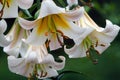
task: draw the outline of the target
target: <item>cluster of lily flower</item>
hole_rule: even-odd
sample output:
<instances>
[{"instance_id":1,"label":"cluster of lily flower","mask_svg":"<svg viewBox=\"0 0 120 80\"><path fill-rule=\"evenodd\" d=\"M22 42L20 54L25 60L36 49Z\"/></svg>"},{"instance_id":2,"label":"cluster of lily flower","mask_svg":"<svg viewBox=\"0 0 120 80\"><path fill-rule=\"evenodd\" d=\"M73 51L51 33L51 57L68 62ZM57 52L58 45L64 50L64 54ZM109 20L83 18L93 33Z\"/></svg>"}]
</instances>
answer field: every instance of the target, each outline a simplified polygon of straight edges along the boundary
<instances>
[{"instance_id":1,"label":"cluster of lily flower","mask_svg":"<svg viewBox=\"0 0 120 80\"><path fill-rule=\"evenodd\" d=\"M59 59L63 60L61 61L63 62L56 62L52 54L48 53L48 49L49 47L50 51L58 49L64 47L64 50L66 54L68 54L69 58L77 58L89 56L91 47L94 51L95 49L96 53L100 54L110 46L110 44L118 34L120 27L116 25L114 25L108 20L106 20L106 27L104 28L98 26L89 16L82 6L78 5L78 0L67 0L68 6L65 8L58 7L54 2L53 0L42 0L40 9L38 11L38 16L35 20L31 21L24 18L24 14L18 16L18 6L22 9L26 9L30 8L33 4L34 0L0 0L0 14L1 18L0 23L0 46L3 47L3 51L9 55L8 58L8 66L11 72L28 77L32 77L34 75L33 74L37 77L41 79L51 77L59 75L58 74L57 70L60 70L64 68L65 62L65 57L63 56L59 56ZM5 20L7 18L16 18L12 28L10 30L5 36L4 32L5 32L7 28L7 24ZM69 49L65 43L64 45L64 39L71 39L74 41L74 45L70 48ZM70 7L74 5L76 5L76 7L71 10Z\"/></svg>"}]
</instances>

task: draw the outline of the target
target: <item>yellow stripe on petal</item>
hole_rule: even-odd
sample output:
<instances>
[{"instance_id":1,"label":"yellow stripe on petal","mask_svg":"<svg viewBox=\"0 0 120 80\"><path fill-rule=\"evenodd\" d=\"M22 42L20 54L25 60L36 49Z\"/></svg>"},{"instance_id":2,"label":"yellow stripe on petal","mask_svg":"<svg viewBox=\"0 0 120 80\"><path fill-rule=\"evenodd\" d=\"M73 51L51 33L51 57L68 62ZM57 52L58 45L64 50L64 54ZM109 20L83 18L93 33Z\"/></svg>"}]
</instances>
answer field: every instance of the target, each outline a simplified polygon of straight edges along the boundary
<instances>
[{"instance_id":1,"label":"yellow stripe on petal","mask_svg":"<svg viewBox=\"0 0 120 80\"><path fill-rule=\"evenodd\" d=\"M56 26L59 27L57 26L62 27L65 29L68 29L69 27L69 25L67 21L63 18L61 14L57 15L52 15L52 17Z\"/></svg>"},{"instance_id":2,"label":"yellow stripe on petal","mask_svg":"<svg viewBox=\"0 0 120 80\"><path fill-rule=\"evenodd\" d=\"M38 35L43 34L47 33L45 32L48 31L48 18L46 17L47 18L40 19L38 23L37 29L37 33Z\"/></svg>"},{"instance_id":3,"label":"yellow stripe on petal","mask_svg":"<svg viewBox=\"0 0 120 80\"><path fill-rule=\"evenodd\" d=\"M52 15L50 15L43 18L38 21L37 32L38 35L42 34L42 33L46 35L46 32L48 35L49 31L51 33L57 33L57 27L60 27L64 29L69 29L69 25L70 26L66 20L65 21L64 16L63 18L61 14L58 15L54 14Z\"/></svg>"},{"instance_id":4,"label":"yellow stripe on petal","mask_svg":"<svg viewBox=\"0 0 120 80\"><path fill-rule=\"evenodd\" d=\"M10 3L11 5L12 0L7 0L6 3L7 7L10 7Z\"/></svg>"},{"instance_id":5,"label":"yellow stripe on petal","mask_svg":"<svg viewBox=\"0 0 120 80\"><path fill-rule=\"evenodd\" d=\"M56 27L52 18L52 16L48 16L48 25L50 32L55 33L56 33Z\"/></svg>"},{"instance_id":6,"label":"yellow stripe on petal","mask_svg":"<svg viewBox=\"0 0 120 80\"><path fill-rule=\"evenodd\" d=\"M5 2L5 5L8 7L10 7L10 6L12 2L12 0L0 0L0 2L3 6Z\"/></svg>"}]
</instances>

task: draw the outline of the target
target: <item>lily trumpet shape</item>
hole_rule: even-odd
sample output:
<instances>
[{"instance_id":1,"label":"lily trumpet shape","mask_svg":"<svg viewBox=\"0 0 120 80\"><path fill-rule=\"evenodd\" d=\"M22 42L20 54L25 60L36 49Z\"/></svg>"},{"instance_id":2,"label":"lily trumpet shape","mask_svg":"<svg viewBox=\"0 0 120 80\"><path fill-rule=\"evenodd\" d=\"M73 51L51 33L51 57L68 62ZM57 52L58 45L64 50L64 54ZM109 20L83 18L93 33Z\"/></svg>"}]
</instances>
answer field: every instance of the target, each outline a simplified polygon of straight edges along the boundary
<instances>
[{"instance_id":1,"label":"lily trumpet shape","mask_svg":"<svg viewBox=\"0 0 120 80\"><path fill-rule=\"evenodd\" d=\"M0 21L0 46L3 47L8 46L10 43L6 38L4 34L5 30L6 32L7 25L6 21L3 19L1 20Z\"/></svg>"},{"instance_id":2,"label":"lily trumpet shape","mask_svg":"<svg viewBox=\"0 0 120 80\"><path fill-rule=\"evenodd\" d=\"M89 56L90 56L90 50L93 49L99 54L100 54L107 49L110 45L110 44L114 39L117 35L120 29L120 27L111 23L109 20L106 20L106 27L104 28L100 27L90 18L86 12L85 11L84 15L77 23L80 23L78 24L80 28L81 27L85 27L83 28L87 27L85 28L89 27L94 29L94 31L93 31L87 36L86 37L79 45L74 45L74 47L73 47L69 49L68 50L65 46L65 52L70 56L68 57L75 58Z\"/></svg>"},{"instance_id":3,"label":"lily trumpet shape","mask_svg":"<svg viewBox=\"0 0 120 80\"><path fill-rule=\"evenodd\" d=\"M37 46L35 46L29 45L29 49L28 47L27 51L21 51L23 52L27 52L25 53L21 53L24 54L21 58L16 58L13 56L9 56L8 59L8 65L11 72L24 76L30 78L31 78L33 74L34 75L38 78L41 79L51 77L57 76L58 75L57 70L61 70L64 67L65 63L65 58L63 56L59 56L59 57L63 62L58 63L58 62L55 61L53 56L50 54L48 54L47 50L45 45Z\"/></svg>"},{"instance_id":4,"label":"lily trumpet shape","mask_svg":"<svg viewBox=\"0 0 120 80\"><path fill-rule=\"evenodd\" d=\"M3 48L4 52L5 52L9 55L11 55L17 57L18 57L20 51L19 51L22 44L22 39L25 38L26 38L27 34L26 36L27 31L20 27L20 24L19 26L17 19L14 23L14 24L11 29L6 36L6 38L9 42L10 40L10 44L8 45Z\"/></svg>"},{"instance_id":5,"label":"lily trumpet shape","mask_svg":"<svg viewBox=\"0 0 120 80\"><path fill-rule=\"evenodd\" d=\"M0 0L0 17L5 18L13 18L18 17L18 6L23 9L27 9L31 7L33 3L34 0Z\"/></svg>"},{"instance_id":6,"label":"lily trumpet shape","mask_svg":"<svg viewBox=\"0 0 120 80\"><path fill-rule=\"evenodd\" d=\"M73 21L77 20L83 15L84 9L83 7L82 7L77 10L67 11L66 12L64 8L62 8L58 7L53 1L54 0L43 0L41 4L41 6L39 14L37 19L33 21L29 21L22 18L19 18L19 24L25 29L30 30L28 29L33 29L30 35L26 40L25 42L33 45L39 45L44 44L47 40L49 43L51 51L52 50L56 50L54 49L60 48L63 42L63 38L68 37L72 39L77 43L78 41L79 34L84 35L85 32L88 32L85 30L87 30L86 28L82 28L77 26L77 25L72 22ZM86 33L85 35L87 35Z\"/></svg>"}]
</instances>

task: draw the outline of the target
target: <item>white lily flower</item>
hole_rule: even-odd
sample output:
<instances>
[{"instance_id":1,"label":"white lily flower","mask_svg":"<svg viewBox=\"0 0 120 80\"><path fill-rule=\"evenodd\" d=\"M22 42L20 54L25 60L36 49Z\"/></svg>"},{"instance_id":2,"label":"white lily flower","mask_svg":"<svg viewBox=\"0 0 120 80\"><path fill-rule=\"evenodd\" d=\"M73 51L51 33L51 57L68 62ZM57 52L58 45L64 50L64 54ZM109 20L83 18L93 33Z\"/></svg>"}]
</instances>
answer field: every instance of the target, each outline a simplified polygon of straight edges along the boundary
<instances>
[{"instance_id":1,"label":"white lily flower","mask_svg":"<svg viewBox=\"0 0 120 80\"><path fill-rule=\"evenodd\" d=\"M81 57L85 57L87 55L89 56L90 49L94 49L98 54L100 54L107 49L110 45L110 44L114 39L117 35L120 29L120 27L116 25L114 25L108 20L106 20L106 27L104 28L100 27L90 18L86 12L85 11L84 17L83 15L79 22L79 26L82 27L87 27L85 28L89 27L94 29L94 31L90 34L78 45L73 45L75 46L70 49L67 49L65 46L65 52L70 56L68 57L74 58Z\"/></svg>"},{"instance_id":2,"label":"white lily flower","mask_svg":"<svg viewBox=\"0 0 120 80\"><path fill-rule=\"evenodd\" d=\"M27 9L31 7L33 3L34 0L0 0L0 16L3 18L13 18L18 17L18 6L23 9Z\"/></svg>"},{"instance_id":3,"label":"white lily flower","mask_svg":"<svg viewBox=\"0 0 120 80\"><path fill-rule=\"evenodd\" d=\"M11 42L10 43L7 47L6 45L3 49L5 53L6 52L9 56L10 55L17 57L18 57L20 51L19 51L22 43L22 39L25 38L26 31L20 27L20 26L16 20L14 24L12 27L12 28L6 36L6 39Z\"/></svg>"},{"instance_id":4,"label":"white lily flower","mask_svg":"<svg viewBox=\"0 0 120 80\"><path fill-rule=\"evenodd\" d=\"M72 39L77 43L78 41L79 34L83 35L86 34L84 35L88 35L83 32L87 32L85 31L89 29L83 28L81 28L77 26L77 25L72 22L73 21L77 20L83 15L84 9L83 7L82 7L77 10L67 11L66 13L65 9L61 8L57 6L56 5L53 1L54 0L43 0L43 3L42 1L40 11L38 17L35 21L28 21L22 18L19 18L19 22L21 26L25 29L33 29L29 37L27 38L26 43L29 43L33 45L38 45L43 44L48 40L49 42L54 41L54 45L52 45L52 48L50 47L51 50L53 50L57 48L58 48L62 47L60 45L62 42L61 37L65 38L64 37L66 36Z\"/></svg>"},{"instance_id":5,"label":"white lily flower","mask_svg":"<svg viewBox=\"0 0 120 80\"><path fill-rule=\"evenodd\" d=\"M59 62L56 62L51 54L48 54L46 47L43 45L41 46L29 46L29 47L26 53L24 53L25 55L21 57L23 58L16 58L13 56L9 56L8 59L8 65L11 72L21 75L28 77L31 77L33 74L40 79L51 77L57 76L58 75L57 70L61 70L64 67L65 63L65 58L62 56L60 56L60 59L64 62L57 63Z\"/></svg>"},{"instance_id":6,"label":"white lily flower","mask_svg":"<svg viewBox=\"0 0 120 80\"><path fill-rule=\"evenodd\" d=\"M3 19L1 20L0 21L0 46L3 47L4 47L10 44L10 43L6 38L4 34L5 30L6 32L7 25L6 21Z\"/></svg>"}]
</instances>

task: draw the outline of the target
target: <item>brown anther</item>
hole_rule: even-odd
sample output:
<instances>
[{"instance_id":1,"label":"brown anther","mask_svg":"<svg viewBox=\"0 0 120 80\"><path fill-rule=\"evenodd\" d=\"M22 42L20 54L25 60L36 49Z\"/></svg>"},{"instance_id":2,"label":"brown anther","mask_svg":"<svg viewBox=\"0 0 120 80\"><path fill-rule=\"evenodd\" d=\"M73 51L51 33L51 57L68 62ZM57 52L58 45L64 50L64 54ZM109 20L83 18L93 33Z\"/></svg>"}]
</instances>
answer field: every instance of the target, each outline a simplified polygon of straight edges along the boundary
<instances>
[{"instance_id":1,"label":"brown anther","mask_svg":"<svg viewBox=\"0 0 120 80\"><path fill-rule=\"evenodd\" d=\"M103 44L101 44L99 45L105 47L105 45Z\"/></svg>"},{"instance_id":2,"label":"brown anther","mask_svg":"<svg viewBox=\"0 0 120 80\"><path fill-rule=\"evenodd\" d=\"M36 75L37 76L39 76L38 72Z\"/></svg>"},{"instance_id":3,"label":"brown anther","mask_svg":"<svg viewBox=\"0 0 120 80\"><path fill-rule=\"evenodd\" d=\"M47 72L44 73L42 70L41 73L40 77L46 77L47 76Z\"/></svg>"},{"instance_id":4,"label":"brown anther","mask_svg":"<svg viewBox=\"0 0 120 80\"><path fill-rule=\"evenodd\" d=\"M42 77L46 77L47 76L47 72L46 71Z\"/></svg>"},{"instance_id":5,"label":"brown anther","mask_svg":"<svg viewBox=\"0 0 120 80\"><path fill-rule=\"evenodd\" d=\"M47 48L49 47L49 43L52 41L48 40L45 44Z\"/></svg>"},{"instance_id":6,"label":"brown anther","mask_svg":"<svg viewBox=\"0 0 120 80\"><path fill-rule=\"evenodd\" d=\"M96 48L98 45L98 41L97 39L95 46Z\"/></svg>"}]
</instances>

